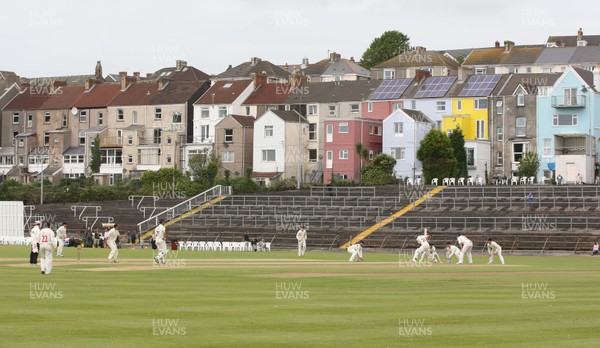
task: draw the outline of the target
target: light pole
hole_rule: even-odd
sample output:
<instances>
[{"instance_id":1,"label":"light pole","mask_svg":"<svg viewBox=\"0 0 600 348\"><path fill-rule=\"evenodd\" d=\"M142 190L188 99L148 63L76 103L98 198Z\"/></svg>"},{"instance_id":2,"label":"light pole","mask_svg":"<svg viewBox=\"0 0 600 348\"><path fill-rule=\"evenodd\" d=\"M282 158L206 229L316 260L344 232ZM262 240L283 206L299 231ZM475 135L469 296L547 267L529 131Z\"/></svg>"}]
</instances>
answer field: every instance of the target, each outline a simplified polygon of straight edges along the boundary
<instances>
[{"instance_id":1,"label":"light pole","mask_svg":"<svg viewBox=\"0 0 600 348\"><path fill-rule=\"evenodd\" d=\"M303 157L301 153L301 115L298 111L298 150L297 152L299 157L298 160L298 164L297 185L297 189L300 190L301 186L301 175L302 171L301 167L302 157Z\"/></svg>"}]
</instances>

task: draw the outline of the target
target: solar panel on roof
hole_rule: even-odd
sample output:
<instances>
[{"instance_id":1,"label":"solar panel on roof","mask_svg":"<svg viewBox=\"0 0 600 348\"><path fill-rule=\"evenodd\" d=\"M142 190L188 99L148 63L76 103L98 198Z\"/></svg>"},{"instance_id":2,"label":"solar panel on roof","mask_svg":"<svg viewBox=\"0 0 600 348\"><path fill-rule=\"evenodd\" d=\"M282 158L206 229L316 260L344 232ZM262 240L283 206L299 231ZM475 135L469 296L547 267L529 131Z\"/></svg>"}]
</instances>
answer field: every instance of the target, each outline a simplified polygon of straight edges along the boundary
<instances>
[{"instance_id":1,"label":"solar panel on roof","mask_svg":"<svg viewBox=\"0 0 600 348\"><path fill-rule=\"evenodd\" d=\"M370 100L384 100L399 99L400 97L413 80L414 79L398 79L396 80L384 80L381 84L376 90L371 97Z\"/></svg>"},{"instance_id":2,"label":"solar panel on roof","mask_svg":"<svg viewBox=\"0 0 600 348\"><path fill-rule=\"evenodd\" d=\"M457 78L456 76L447 76L445 77L431 77L426 79L424 83L415 95L415 98L430 98L441 97L445 95Z\"/></svg>"},{"instance_id":3,"label":"solar panel on roof","mask_svg":"<svg viewBox=\"0 0 600 348\"><path fill-rule=\"evenodd\" d=\"M488 96L492 91L495 87L501 78L501 75L475 75L470 77L466 85L463 89L459 94L459 97L482 96Z\"/></svg>"}]
</instances>

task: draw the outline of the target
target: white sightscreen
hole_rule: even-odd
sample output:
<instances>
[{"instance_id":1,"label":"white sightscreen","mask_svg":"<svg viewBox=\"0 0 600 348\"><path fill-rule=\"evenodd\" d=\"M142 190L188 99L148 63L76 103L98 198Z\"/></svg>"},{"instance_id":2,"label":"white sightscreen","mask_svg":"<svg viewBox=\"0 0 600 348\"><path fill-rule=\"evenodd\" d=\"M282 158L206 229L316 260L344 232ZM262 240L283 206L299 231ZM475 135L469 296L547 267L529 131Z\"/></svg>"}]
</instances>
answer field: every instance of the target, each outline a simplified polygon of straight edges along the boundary
<instances>
[{"instance_id":1,"label":"white sightscreen","mask_svg":"<svg viewBox=\"0 0 600 348\"><path fill-rule=\"evenodd\" d=\"M20 237L24 237L24 211L23 202L19 201L0 201L0 236Z\"/></svg>"}]
</instances>

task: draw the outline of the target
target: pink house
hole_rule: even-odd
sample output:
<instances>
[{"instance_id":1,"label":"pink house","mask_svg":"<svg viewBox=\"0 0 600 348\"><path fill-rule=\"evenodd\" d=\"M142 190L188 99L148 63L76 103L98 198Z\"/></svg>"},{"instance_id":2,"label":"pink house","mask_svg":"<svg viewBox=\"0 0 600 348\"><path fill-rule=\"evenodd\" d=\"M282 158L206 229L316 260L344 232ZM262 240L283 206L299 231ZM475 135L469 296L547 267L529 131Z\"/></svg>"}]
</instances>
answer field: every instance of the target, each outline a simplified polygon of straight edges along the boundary
<instances>
[{"instance_id":1,"label":"pink house","mask_svg":"<svg viewBox=\"0 0 600 348\"><path fill-rule=\"evenodd\" d=\"M361 118L353 118L351 119L329 119L324 121L325 133L324 145L325 161L325 167L323 171L324 179L324 183L331 182L332 177L337 180L343 179L359 181L361 177L361 167L368 165L375 155L382 152L382 122L379 120L372 120ZM357 152L355 145L361 143L367 150L368 158L362 158Z\"/></svg>"}]
</instances>

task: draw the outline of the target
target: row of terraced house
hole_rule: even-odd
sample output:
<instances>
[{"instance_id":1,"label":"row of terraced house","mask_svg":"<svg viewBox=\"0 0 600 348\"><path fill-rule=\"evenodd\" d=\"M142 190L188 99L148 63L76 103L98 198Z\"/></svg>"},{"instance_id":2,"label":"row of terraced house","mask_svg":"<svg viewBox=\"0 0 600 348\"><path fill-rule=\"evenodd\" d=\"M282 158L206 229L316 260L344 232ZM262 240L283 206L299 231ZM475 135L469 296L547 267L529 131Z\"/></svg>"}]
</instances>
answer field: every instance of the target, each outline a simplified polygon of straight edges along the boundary
<instances>
[{"instance_id":1,"label":"row of terraced house","mask_svg":"<svg viewBox=\"0 0 600 348\"><path fill-rule=\"evenodd\" d=\"M460 50L430 51L422 47L401 54L368 70L335 52L314 64L303 58L302 64L276 65L256 57L212 77L180 60L174 66L144 75L124 72L104 76L99 61L94 74L88 75L26 79L10 72L0 71L0 178L27 182L37 179L41 173L51 179L93 176L98 183L111 184L121 179L138 177L145 171L171 167L186 171L192 155L217 156L223 170L239 176L251 169L254 180L268 184L275 180L300 178L301 182L326 183L333 178L359 180L361 169L379 153L386 153L396 158L395 177L418 177L423 173L415 152L429 129L436 128L449 133L459 126L464 133L469 176L512 176L526 151L537 152L542 160L538 176L548 178L561 174L570 183L579 173L585 183L593 183L600 167L597 157L600 135L600 35L584 36L580 29L575 36L551 36L544 44L519 46L509 41L486 48ZM99 173L90 172L91 146L97 137L100 143L101 164ZM356 149L358 143L368 151L365 158Z\"/></svg>"}]
</instances>

